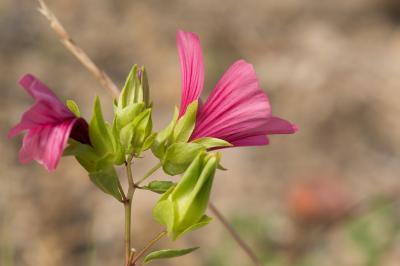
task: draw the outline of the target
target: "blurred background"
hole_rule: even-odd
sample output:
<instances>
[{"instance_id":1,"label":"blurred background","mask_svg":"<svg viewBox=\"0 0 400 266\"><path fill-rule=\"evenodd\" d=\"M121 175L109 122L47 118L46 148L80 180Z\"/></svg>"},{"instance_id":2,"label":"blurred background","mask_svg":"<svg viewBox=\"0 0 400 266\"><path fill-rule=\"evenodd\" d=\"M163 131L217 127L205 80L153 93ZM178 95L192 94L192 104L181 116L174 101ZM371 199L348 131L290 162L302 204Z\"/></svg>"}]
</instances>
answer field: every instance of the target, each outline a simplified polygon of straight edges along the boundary
<instances>
[{"instance_id":1,"label":"blurred background","mask_svg":"<svg viewBox=\"0 0 400 266\"><path fill-rule=\"evenodd\" d=\"M258 254L266 266L398 266L400 259L400 208L398 202L400 195L400 123L398 119L400 108L400 2L396 0L349 0L331 1L309 0L249 0L245 1L181 0L159 1L103 0L70 1L53 0L47 2L77 43L121 86L132 64L146 65L149 73L156 129L162 129L171 118L174 105L179 104L180 90L180 73L175 42L176 29L193 31L200 35L206 66L206 94L211 90L226 68L237 59L243 58L254 64L262 86L268 94L275 114L288 119L301 127L296 135L271 136L271 144L265 147L229 149L223 151L222 163L229 171L218 173L212 195L213 201ZM123 207L112 198L103 194L91 183L84 170L71 158L63 159L55 173L48 173L38 163L21 166L17 160L22 137L7 140L6 133L32 103L32 99L16 84L23 73L33 73L55 90L62 100L73 99L79 104L84 117L90 117L93 97L99 94L109 119L112 115L110 96L60 43L46 21L37 11L38 2L22 0L0 0L0 125L1 129L0 220L0 266L41 265L76 265L97 266L122 265L123 251ZM153 263L168 266L179 265L208 266L253 265L217 221L175 242L163 239L158 248L201 246L200 250L184 257ZM151 219L151 209L158 197L147 191L137 191L133 216L133 245L139 249L162 228ZM150 153L133 169L138 177L156 163ZM154 176L158 179L165 178L160 171Z\"/></svg>"}]
</instances>

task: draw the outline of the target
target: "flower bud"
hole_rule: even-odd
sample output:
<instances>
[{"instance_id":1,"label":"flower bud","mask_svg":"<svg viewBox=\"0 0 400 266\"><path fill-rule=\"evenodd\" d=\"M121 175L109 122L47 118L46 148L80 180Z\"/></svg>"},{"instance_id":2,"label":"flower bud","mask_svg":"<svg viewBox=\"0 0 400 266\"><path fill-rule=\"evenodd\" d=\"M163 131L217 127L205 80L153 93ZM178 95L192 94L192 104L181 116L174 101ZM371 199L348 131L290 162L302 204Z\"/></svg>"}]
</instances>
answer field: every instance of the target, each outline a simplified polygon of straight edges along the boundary
<instances>
[{"instance_id":1,"label":"flower bud","mask_svg":"<svg viewBox=\"0 0 400 266\"><path fill-rule=\"evenodd\" d=\"M114 108L115 116L113 126L113 133L120 144L123 155L132 154L139 156L141 152L150 148L156 135L152 131L151 108L149 104L149 89L146 72L144 67L138 69L137 65L134 65L131 70L127 78L118 101L114 101Z\"/></svg>"},{"instance_id":2,"label":"flower bud","mask_svg":"<svg viewBox=\"0 0 400 266\"><path fill-rule=\"evenodd\" d=\"M153 210L153 215L156 220L167 227L167 231L170 237L174 240L186 233L208 224L212 219L204 214L208 205L211 189L216 169L219 162L219 154L211 154L201 151L186 170L182 178L176 186L169 189L160 199Z\"/></svg>"},{"instance_id":3,"label":"flower bud","mask_svg":"<svg viewBox=\"0 0 400 266\"><path fill-rule=\"evenodd\" d=\"M133 65L133 66L126 80L120 96L118 102L118 106L122 109L132 104L137 103L143 103L147 108L149 105L149 87L148 83L147 74L144 67L142 67L139 69L137 65Z\"/></svg>"}]
</instances>

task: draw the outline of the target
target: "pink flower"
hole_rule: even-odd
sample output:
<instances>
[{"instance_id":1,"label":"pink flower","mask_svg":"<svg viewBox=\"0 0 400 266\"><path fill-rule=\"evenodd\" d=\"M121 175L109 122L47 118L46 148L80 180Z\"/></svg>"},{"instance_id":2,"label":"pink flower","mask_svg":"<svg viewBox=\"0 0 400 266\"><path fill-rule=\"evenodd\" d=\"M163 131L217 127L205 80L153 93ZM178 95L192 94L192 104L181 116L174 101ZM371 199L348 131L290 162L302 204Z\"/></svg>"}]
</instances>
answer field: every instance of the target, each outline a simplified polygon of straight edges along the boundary
<instances>
[{"instance_id":1,"label":"pink flower","mask_svg":"<svg viewBox=\"0 0 400 266\"><path fill-rule=\"evenodd\" d=\"M254 69L252 65L243 60L238 60L225 72L204 104L200 104L197 116L196 125L191 137L192 140L204 137L210 137L219 138L229 142L235 146L246 146L267 145L269 142L267 135L274 134L291 134L297 132L297 127L289 122L281 118L272 115L271 108L267 95L263 91L260 86ZM177 33L177 43L180 61L182 76L182 97L180 109L180 117L185 113L188 105L194 101L199 99L204 83L204 69L202 53L199 39L196 34L189 32L184 32L179 30Z\"/></svg>"},{"instance_id":2,"label":"pink flower","mask_svg":"<svg viewBox=\"0 0 400 266\"><path fill-rule=\"evenodd\" d=\"M8 136L13 137L25 130L28 132L23 139L23 144L19 153L19 159L21 163L26 163L35 160L46 167L48 171L54 171L67 144L69 136L83 143L90 143L88 135L88 125L84 119L76 117L60 100L50 89L34 76L27 74L21 78L19 82L31 96L35 99L36 103L28 110L24 113L19 124L18 124L9 131Z\"/></svg>"}]
</instances>

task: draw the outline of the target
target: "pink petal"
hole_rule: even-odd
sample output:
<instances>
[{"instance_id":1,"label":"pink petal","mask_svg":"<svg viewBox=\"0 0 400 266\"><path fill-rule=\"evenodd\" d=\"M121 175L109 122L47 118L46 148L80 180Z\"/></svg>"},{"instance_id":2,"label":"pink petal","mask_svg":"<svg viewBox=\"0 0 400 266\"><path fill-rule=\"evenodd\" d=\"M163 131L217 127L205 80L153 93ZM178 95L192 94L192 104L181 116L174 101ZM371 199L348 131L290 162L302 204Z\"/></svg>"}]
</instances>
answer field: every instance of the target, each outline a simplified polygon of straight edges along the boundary
<instances>
[{"instance_id":1,"label":"pink petal","mask_svg":"<svg viewBox=\"0 0 400 266\"><path fill-rule=\"evenodd\" d=\"M12 137L20 133L21 131L30 129L40 125L45 125L57 123L66 119L73 118L76 116L64 105L50 89L39 80L30 74L27 74L21 78L20 83L25 89L37 102L27 111L22 115L21 122L9 131L8 136Z\"/></svg>"},{"instance_id":2,"label":"pink petal","mask_svg":"<svg viewBox=\"0 0 400 266\"><path fill-rule=\"evenodd\" d=\"M39 126L30 130L25 136L23 140L23 144L19 154L20 162L23 163L27 163L32 160L35 160L46 167L48 171L52 171L56 168L64 150L73 127L78 118L73 118L64 121L56 125L49 125Z\"/></svg>"},{"instance_id":3,"label":"pink petal","mask_svg":"<svg viewBox=\"0 0 400 266\"><path fill-rule=\"evenodd\" d=\"M273 115L268 122L267 127L267 134L292 134L298 131L298 127L288 121L278 117L274 117Z\"/></svg>"},{"instance_id":4,"label":"pink petal","mask_svg":"<svg viewBox=\"0 0 400 266\"><path fill-rule=\"evenodd\" d=\"M269 144L269 140L267 136L265 135L260 135L258 136L254 136L242 138L238 140L235 141L235 140L230 143L234 145L235 146L261 146Z\"/></svg>"},{"instance_id":5,"label":"pink petal","mask_svg":"<svg viewBox=\"0 0 400 266\"><path fill-rule=\"evenodd\" d=\"M28 131L23 140L23 144L20 150L19 156L21 163L26 163L34 159L46 167L49 171L53 171L56 167L61 157L68 140L71 137L84 143L90 143L88 135L88 124L81 118L77 118L57 97L47 86L31 75L25 75L19 82L35 100L35 104L23 114L20 123L10 130L8 134L10 138L24 130Z\"/></svg>"},{"instance_id":6,"label":"pink petal","mask_svg":"<svg viewBox=\"0 0 400 266\"><path fill-rule=\"evenodd\" d=\"M264 145L268 143L265 137L260 136L267 135L266 126L271 116L271 108L267 97L260 87L256 75L254 68L248 63L243 60L239 60L234 63L224 74L216 86L207 100L199 111L195 129L192 135L191 139L203 137L211 137L220 138L230 142L234 142L240 145Z\"/></svg>"},{"instance_id":7,"label":"pink petal","mask_svg":"<svg viewBox=\"0 0 400 266\"><path fill-rule=\"evenodd\" d=\"M181 117L186 111L187 106L191 103L199 98L204 84L204 71L203 58L200 44L200 40L196 34L190 32L186 32L179 30L177 33L176 39L178 50L181 68L182 78L182 94L179 117Z\"/></svg>"}]
</instances>

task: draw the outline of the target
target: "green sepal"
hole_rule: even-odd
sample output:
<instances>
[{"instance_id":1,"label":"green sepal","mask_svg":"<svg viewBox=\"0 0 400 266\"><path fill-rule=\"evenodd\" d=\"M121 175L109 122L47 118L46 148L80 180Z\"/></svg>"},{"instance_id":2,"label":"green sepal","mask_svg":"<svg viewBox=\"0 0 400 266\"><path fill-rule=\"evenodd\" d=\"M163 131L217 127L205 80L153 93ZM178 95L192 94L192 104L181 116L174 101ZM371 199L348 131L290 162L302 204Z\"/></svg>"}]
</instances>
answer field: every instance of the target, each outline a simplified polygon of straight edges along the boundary
<instances>
[{"instance_id":1,"label":"green sepal","mask_svg":"<svg viewBox=\"0 0 400 266\"><path fill-rule=\"evenodd\" d=\"M138 69L137 64L133 65L127 77L119 98L118 105L119 107L124 108L128 105L132 103L142 102L137 100L137 96L141 93L137 92L140 90L140 81L137 75L137 71Z\"/></svg>"},{"instance_id":2,"label":"green sepal","mask_svg":"<svg viewBox=\"0 0 400 266\"><path fill-rule=\"evenodd\" d=\"M177 222L175 212L176 214L176 210L175 205L169 198L174 188L175 187L172 187L163 194L157 203L154 207L152 212L153 214L154 219L159 223L165 226L169 235L171 238L174 231L174 226Z\"/></svg>"},{"instance_id":3,"label":"green sepal","mask_svg":"<svg viewBox=\"0 0 400 266\"><path fill-rule=\"evenodd\" d=\"M69 144L66 148L63 153L63 156L75 156L79 163L89 172L95 171L97 162L100 158L96 153L95 151L90 145L81 143L72 139L69 139Z\"/></svg>"},{"instance_id":4,"label":"green sepal","mask_svg":"<svg viewBox=\"0 0 400 266\"><path fill-rule=\"evenodd\" d=\"M171 121L166 128L159 132L158 132L153 144L151 148L153 153L156 157L161 158L163 157L168 146L171 144L173 132L176 124L177 118L178 120L179 111L177 107L175 107L175 109L173 117Z\"/></svg>"},{"instance_id":5,"label":"green sepal","mask_svg":"<svg viewBox=\"0 0 400 266\"><path fill-rule=\"evenodd\" d=\"M140 155L145 149L144 150L144 145L148 137L151 136L152 132L152 117L151 108L148 108L139 115L137 119L137 124L135 129L135 133L133 139L132 138L133 151L135 154L135 156L140 156ZM146 146L149 148L151 144L146 143ZM133 120L136 121L136 118ZM151 138L150 141L152 141Z\"/></svg>"},{"instance_id":6,"label":"green sepal","mask_svg":"<svg viewBox=\"0 0 400 266\"><path fill-rule=\"evenodd\" d=\"M121 144L118 138L119 135L118 130L116 118L115 116L114 119L112 126L112 130L114 143L115 147L114 158L114 163L117 165L121 165L125 163L125 155L124 148Z\"/></svg>"},{"instance_id":7,"label":"green sepal","mask_svg":"<svg viewBox=\"0 0 400 266\"><path fill-rule=\"evenodd\" d=\"M190 232L198 229L209 224L212 220L212 218L206 215L203 215L201 219L196 223L192 225L182 232L176 235L176 239L183 235L184 235Z\"/></svg>"},{"instance_id":8,"label":"green sepal","mask_svg":"<svg viewBox=\"0 0 400 266\"><path fill-rule=\"evenodd\" d=\"M192 162L177 185L165 192L157 203L153 210L153 215L157 222L166 226L169 237L175 240L186 233L201 227L209 223L212 220L204 214L208 205L212 185L216 169L220 159L218 154L208 154L202 151Z\"/></svg>"},{"instance_id":9,"label":"green sepal","mask_svg":"<svg viewBox=\"0 0 400 266\"><path fill-rule=\"evenodd\" d=\"M146 264L154 260L159 259L163 259L177 257L185 255L190 253L198 249L200 247L192 247L194 248L182 249L167 249L155 251L150 253L145 257L143 262Z\"/></svg>"},{"instance_id":10,"label":"green sepal","mask_svg":"<svg viewBox=\"0 0 400 266\"><path fill-rule=\"evenodd\" d=\"M195 126L197 111L198 105L198 101L196 100L189 104L184 115L179 119L175 126L173 136L174 142L187 142L190 138Z\"/></svg>"},{"instance_id":11,"label":"green sepal","mask_svg":"<svg viewBox=\"0 0 400 266\"><path fill-rule=\"evenodd\" d=\"M175 143L169 146L166 151L162 159L162 165L163 169L167 174L171 175L175 175L183 173L199 153L205 151L205 149L202 145L195 143L188 143L178 142L180 143Z\"/></svg>"},{"instance_id":12,"label":"green sepal","mask_svg":"<svg viewBox=\"0 0 400 266\"><path fill-rule=\"evenodd\" d=\"M150 101L150 92L148 80L147 71L146 71L144 66L142 66L141 69L141 76L140 76L142 88L143 94L143 100L146 105L147 106L151 106Z\"/></svg>"},{"instance_id":13,"label":"green sepal","mask_svg":"<svg viewBox=\"0 0 400 266\"><path fill-rule=\"evenodd\" d=\"M69 100L66 101L66 104L68 108L76 117L80 117L81 115L79 108L75 101L69 99Z\"/></svg>"},{"instance_id":14,"label":"green sepal","mask_svg":"<svg viewBox=\"0 0 400 266\"><path fill-rule=\"evenodd\" d=\"M219 160L218 155L207 154L203 153L198 156L195 161L191 164L174 190L171 194L172 201L176 201L179 215L179 227L175 229L175 239L191 227L200 222L203 218L204 213L207 208L212 185L217 165Z\"/></svg>"},{"instance_id":15,"label":"green sepal","mask_svg":"<svg viewBox=\"0 0 400 266\"><path fill-rule=\"evenodd\" d=\"M103 167L96 171L88 173L92 182L104 192L111 195L117 199L118 201L122 201L122 195L118 185L118 177L116 172L113 166L109 165L110 166Z\"/></svg>"},{"instance_id":16,"label":"green sepal","mask_svg":"<svg viewBox=\"0 0 400 266\"><path fill-rule=\"evenodd\" d=\"M208 149L217 148L227 147L231 147L234 146L230 143L222 139L215 138L209 137L204 137L192 141L193 143L197 143L202 145L202 146L208 150Z\"/></svg>"},{"instance_id":17,"label":"green sepal","mask_svg":"<svg viewBox=\"0 0 400 266\"><path fill-rule=\"evenodd\" d=\"M151 148L156 138L157 134L154 132L150 134L143 143L142 148L141 152L142 151L143 151L147 150Z\"/></svg>"},{"instance_id":18,"label":"green sepal","mask_svg":"<svg viewBox=\"0 0 400 266\"><path fill-rule=\"evenodd\" d=\"M116 121L120 128L126 125L141 112L143 111L144 107L144 103L134 103L122 108L117 107L117 111L115 111L117 121Z\"/></svg>"},{"instance_id":19,"label":"green sepal","mask_svg":"<svg viewBox=\"0 0 400 266\"><path fill-rule=\"evenodd\" d=\"M171 181L157 181L157 180L151 182L142 188L160 194L162 194L168 191L170 188L175 186L177 184Z\"/></svg>"},{"instance_id":20,"label":"green sepal","mask_svg":"<svg viewBox=\"0 0 400 266\"><path fill-rule=\"evenodd\" d=\"M94 103L93 113L92 118L89 125L89 135L91 143L96 152L100 155L104 155L108 153L114 153L113 137L110 125L106 123L103 117L100 101L97 96Z\"/></svg>"},{"instance_id":21,"label":"green sepal","mask_svg":"<svg viewBox=\"0 0 400 266\"><path fill-rule=\"evenodd\" d=\"M101 157L95 151L90 145L85 144L69 139L69 145L64 151L64 156L69 156L73 155L84 168L88 171L91 181L104 192L111 195L121 202L123 196L119 190L118 181L118 177L113 166L114 160L113 154L107 154Z\"/></svg>"},{"instance_id":22,"label":"green sepal","mask_svg":"<svg viewBox=\"0 0 400 266\"><path fill-rule=\"evenodd\" d=\"M135 63L132 67L126 79L125 83L118 101L118 105L120 108L124 108L129 105L133 103L144 103L146 107L150 107L149 98L150 97L148 80L147 76L147 72L144 67L139 68Z\"/></svg>"}]
</instances>

